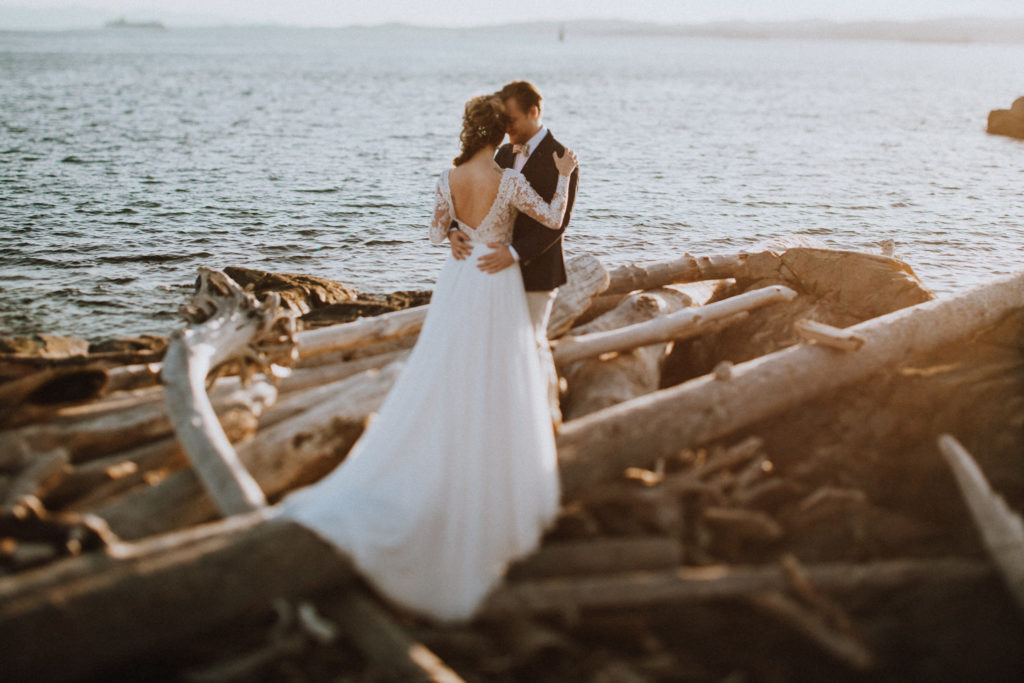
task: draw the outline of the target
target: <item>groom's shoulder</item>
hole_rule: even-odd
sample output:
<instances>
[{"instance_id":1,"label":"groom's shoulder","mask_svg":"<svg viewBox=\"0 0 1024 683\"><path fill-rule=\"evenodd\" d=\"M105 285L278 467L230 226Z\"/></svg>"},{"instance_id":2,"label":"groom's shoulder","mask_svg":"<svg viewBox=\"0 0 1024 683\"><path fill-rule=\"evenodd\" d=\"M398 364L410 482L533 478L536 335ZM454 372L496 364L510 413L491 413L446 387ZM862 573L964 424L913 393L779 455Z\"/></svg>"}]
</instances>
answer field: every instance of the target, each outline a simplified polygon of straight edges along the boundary
<instances>
[{"instance_id":1,"label":"groom's shoulder","mask_svg":"<svg viewBox=\"0 0 1024 683\"><path fill-rule=\"evenodd\" d=\"M564 151L565 147L561 144L549 129L542 143L546 143L551 146L553 150L560 153Z\"/></svg>"}]
</instances>

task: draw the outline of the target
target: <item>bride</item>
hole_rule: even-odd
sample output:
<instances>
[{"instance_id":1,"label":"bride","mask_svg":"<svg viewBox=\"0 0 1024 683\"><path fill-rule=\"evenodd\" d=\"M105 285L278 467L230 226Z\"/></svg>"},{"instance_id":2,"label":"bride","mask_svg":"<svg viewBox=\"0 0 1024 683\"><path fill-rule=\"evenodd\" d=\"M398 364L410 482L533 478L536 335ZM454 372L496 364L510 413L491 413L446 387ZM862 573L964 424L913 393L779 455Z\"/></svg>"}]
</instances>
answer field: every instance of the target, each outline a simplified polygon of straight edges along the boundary
<instances>
[{"instance_id":1,"label":"bride","mask_svg":"<svg viewBox=\"0 0 1024 683\"><path fill-rule=\"evenodd\" d=\"M509 562L533 551L559 511L559 486L554 437L547 399L547 381L539 362L520 269L514 266L489 274L477 268L478 259L490 252L489 243L510 243L516 213L522 211L554 230L560 228L567 201L569 178L577 162L571 149L555 159L559 174L555 196L546 204L518 171L500 168L492 159L507 130L504 105L497 96L479 96L466 103L461 136L462 152L438 180L429 241L442 244L453 220L471 238L472 254L462 261L449 256L440 273L420 336L401 374L369 427L341 465L320 481L285 498L276 508L280 515L300 522L339 548L374 587L397 604L443 621L471 618L483 599L502 577Z\"/></svg>"}]
</instances>

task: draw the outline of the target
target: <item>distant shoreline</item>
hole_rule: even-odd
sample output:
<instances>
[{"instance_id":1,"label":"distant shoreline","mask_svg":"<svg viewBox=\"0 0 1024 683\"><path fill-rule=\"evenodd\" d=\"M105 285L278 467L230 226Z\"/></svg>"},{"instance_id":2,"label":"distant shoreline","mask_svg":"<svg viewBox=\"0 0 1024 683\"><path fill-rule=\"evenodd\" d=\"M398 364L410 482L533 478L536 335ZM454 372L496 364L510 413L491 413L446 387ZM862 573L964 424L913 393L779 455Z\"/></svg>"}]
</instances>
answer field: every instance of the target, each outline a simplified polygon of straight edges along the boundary
<instances>
[{"instance_id":1,"label":"distant shoreline","mask_svg":"<svg viewBox=\"0 0 1024 683\"><path fill-rule=\"evenodd\" d=\"M970 17L914 21L872 21L840 22L817 20L772 22L724 21L684 24L606 20L576 20L489 24L461 27L428 26L395 22L322 27L282 24L186 23L176 24L172 19L159 22L169 30L265 30L329 32L358 31L474 32L512 33L556 36L561 28L569 41L575 36L592 37L613 36L751 39L784 39L850 41L884 41L950 43L1024 43L1024 16L999 19L987 19ZM62 32L102 30L109 18L101 18L82 26L12 27L11 11L0 8L0 33Z\"/></svg>"}]
</instances>

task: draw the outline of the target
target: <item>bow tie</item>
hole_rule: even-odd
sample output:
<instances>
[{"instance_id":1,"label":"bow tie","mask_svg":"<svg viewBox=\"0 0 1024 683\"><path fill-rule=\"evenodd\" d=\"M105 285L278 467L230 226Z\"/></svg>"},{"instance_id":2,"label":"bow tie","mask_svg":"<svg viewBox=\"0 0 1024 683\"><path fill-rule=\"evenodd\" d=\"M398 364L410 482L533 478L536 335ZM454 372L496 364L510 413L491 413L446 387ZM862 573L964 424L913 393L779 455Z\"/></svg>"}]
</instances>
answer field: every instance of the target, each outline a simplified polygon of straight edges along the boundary
<instances>
[{"instance_id":1,"label":"bow tie","mask_svg":"<svg viewBox=\"0 0 1024 683\"><path fill-rule=\"evenodd\" d=\"M529 144L513 144L513 150L514 154L522 154L524 158L528 158L530 154Z\"/></svg>"}]
</instances>

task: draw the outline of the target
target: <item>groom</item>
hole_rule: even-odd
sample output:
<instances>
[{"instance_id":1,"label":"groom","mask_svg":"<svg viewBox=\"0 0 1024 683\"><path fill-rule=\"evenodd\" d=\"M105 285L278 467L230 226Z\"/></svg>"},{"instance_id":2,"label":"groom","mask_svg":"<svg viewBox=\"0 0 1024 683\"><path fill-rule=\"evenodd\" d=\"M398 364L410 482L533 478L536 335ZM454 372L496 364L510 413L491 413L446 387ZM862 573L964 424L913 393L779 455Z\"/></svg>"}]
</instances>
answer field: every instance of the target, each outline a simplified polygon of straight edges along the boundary
<instances>
[{"instance_id":1,"label":"groom","mask_svg":"<svg viewBox=\"0 0 1024 683\"><path fill-rule=\"evenodd\" d=\"M556 231L546 227L521 211L515 222L511 246L500 244L489 244L495 250L479 259L478 267L485 272L497 272L518 262L521 270L542 367L548 377L550 406L553 422L558 425L561 421L558 397L558 380L547 336L547 328L557 288L566 282L566 272L562 248L562 235L569 222L577 188L579 168L571 174L566 212L560 229ZM551 201L559 178L552 156L553 151L563 155L565 149L541 122L541 95L534 85L526 81L515 81L506 85L497 94L504 102L509 119L507 130L510 141L497 151L495 160L500 167L520 170L531 185L545 201ZM453 255L458 258L468 255L470 248L468 237L456 229L449 233Z\"/></svg>"}]
</instances>

